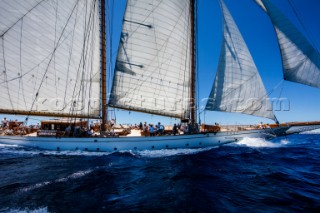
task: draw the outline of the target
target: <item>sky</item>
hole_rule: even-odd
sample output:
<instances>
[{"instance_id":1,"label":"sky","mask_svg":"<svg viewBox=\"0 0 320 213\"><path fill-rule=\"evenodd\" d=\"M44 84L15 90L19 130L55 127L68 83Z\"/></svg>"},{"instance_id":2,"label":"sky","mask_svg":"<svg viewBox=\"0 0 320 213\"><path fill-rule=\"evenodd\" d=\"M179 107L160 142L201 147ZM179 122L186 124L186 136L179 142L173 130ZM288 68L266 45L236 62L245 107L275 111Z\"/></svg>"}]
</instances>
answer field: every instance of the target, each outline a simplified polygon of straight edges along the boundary
<instances>
[{"instance_id":1,"label":"sky","mask_svg":"<svg viewBox=\"0 0 320 213\"><path fill-rule=\"evenodd\" d=\"M275 33L269 17L255 4L253 0L225 0L225 1L245 40L255 62L268 93L272 91L270 98L281 98L284 100L281 108L278 106L275 107L275 114L280 122L303 121L309 121L320 120L320 89L300 84L289 82L283 82L283 77L280 52ZM218 64L222 37L222 20L219 2L218 0L198 0L198 57L198 69L199 99L200 107L206 104L204 100L210 93ZM273 1L275 5L283 11L308 38L312 40L313 44L320 50L320 29L318 20L320 20L320 1L316 0L279 0ZM200 115L201 122L212 124L216 122L223 124L253 124L261 122L270 123L274 122L271 120L253 116L236 113L215 112L207 111ZM136 123L146 121L152 123L156 123L159 121L166 124L172 124L180 121L176 119L119 110L115 110L116 119L118 123ZM112 51L115 57L117 52L119 37L121 30L122 19L126 1L124 0L115 0L113 10L113 28ZM298 20L289 4L290 1L299 16ZM299 24L299 19L303 25Z\"/></svg>"},{"instance_id":2,"label":"sky","mask_svg":"<svg viewBox=\"0 0 320 213\"><path fill-rule=\"evenodd\" d=\"M254 2L254 0L224 0L237 24L245 40L255 62L268 93L273 90L271 97L285 99L284 104L281 110L276 109L275 114L280 122L301 121L320 121L320 89L307 86L295 83L282 81L282 70L280 52L275 33L269 18ZM220 52L222 36L222 20L220 8L218 0L198 0L198 30L197 34L198 42L198 62L198 78L200 107L205 105L203 99L207 98L210 93L218 64ZM304 33L303 28L299 25L297 17L293 13L288 3L290 1L298 13L301 21L304 27L307 31L307 38L311 38L314 45L320 50L320 29L319 25L320 15L320 1L316 0L272 0L295 24ZM201 122L212 124L216 122L223 124L255 124L260 122L269 123L274 123L271 120L253 116L235 113L215 112L206 111L200 115ZM117 123L126 123L133 124L141 122L156 123L159 121L165 124L179 123L178 119L125 111L116 109L111 113L113 118L116 116ZM108 0L108 5L113 1L114 6L108 14L112 16L112 47L113 61L114 63L117 52L122 25L122 21L126 0ZM38 122L41 118L32 117L29 122L33 123ZM113 70L113 66L109 66L109 73ZM11 120L17 116L6 116Z\"/></svg>"}]
</instances>

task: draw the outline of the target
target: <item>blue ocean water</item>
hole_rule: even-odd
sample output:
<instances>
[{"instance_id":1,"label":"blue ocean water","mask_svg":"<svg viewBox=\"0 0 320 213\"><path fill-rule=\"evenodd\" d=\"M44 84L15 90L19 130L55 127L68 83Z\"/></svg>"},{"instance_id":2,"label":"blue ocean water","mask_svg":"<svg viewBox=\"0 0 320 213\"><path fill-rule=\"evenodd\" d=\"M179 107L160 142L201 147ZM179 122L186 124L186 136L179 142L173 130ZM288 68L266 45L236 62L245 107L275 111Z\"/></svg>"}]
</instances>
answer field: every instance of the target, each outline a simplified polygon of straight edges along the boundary
<instances>
[{"instance_id":1,"label":"blue ocean water","mask_svg":"<svg viewBox=\"0 0 320 213\"><path fill-rule=\"evenodd\" d=\"M217 148L192 150L192 149L112 153L60 152L41 151L13 146L0 145L0 212L7 212L285 212L320 211L320 134L301 134L267 141L260 139L246 139L238 143Z\"/></svg>"}]
</instances>

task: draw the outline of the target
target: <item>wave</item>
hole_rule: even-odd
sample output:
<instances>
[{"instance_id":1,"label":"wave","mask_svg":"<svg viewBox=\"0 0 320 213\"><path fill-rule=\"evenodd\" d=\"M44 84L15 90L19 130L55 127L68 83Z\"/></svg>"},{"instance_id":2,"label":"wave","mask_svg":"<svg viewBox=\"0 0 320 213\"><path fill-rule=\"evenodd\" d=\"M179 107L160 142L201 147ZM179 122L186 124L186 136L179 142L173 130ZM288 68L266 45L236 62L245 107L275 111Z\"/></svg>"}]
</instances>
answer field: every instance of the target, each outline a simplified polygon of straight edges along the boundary
<instances>
[{"instance_id":1,"label":"wave","mask_svg":"<svg viewBox=\"0 0 320 213\"><path fill-rule=\"evenodd\" d=\"M152 150L138 151L132 154L136 154L143 157L154 158L168 157L172 156L181 155L192 155L197 154L201 152L207 151L212 149L219 148L217 147L209 147L205 148L189 149L170 149L156 150Z\"/></svg>"},{"instance_id":2,"label":"wave","mask_svg":"<svg viewBox=\"0 0 320 213\"><path fill-rule=\"evenodd\" d=\"M22 192L27 192L44 187L52 184L66 182L70 180L73 180L81 178L91 173L94 170L90 169L92 170L79 171L67 176L68 177L61 178L51 181L46 181L34 184L20 189L19 191Z\"/></svg>"},{"instance_id":3,"label":"wave","mask_svg":"<svg viewBox=\"0 0 320 213\"><path fill-rule=\"evenodd\" d=\"M187 149L183 148L179 149L172 149L152 150L136 151L128 150L116 152L91 152L79 150L69 151L58 151L40 150L29 148L24 147L16 145L10 145L0 144L0 151L10 154L31 155L29 156L35 155L39 155L39 154L43 155L64 156L105 156L110 155L119 154L123 155L128 154L132 156L137 156L155 158L166 157L178 155L190 155L199 153L205 151L210 150L217 147L198 148L194 149Z\"/></svg>"},{"instance_id":4,"label":"wave","mask_svg":"<svg viewBox=\"0 0 320 213\"><path fill-rule=\"evenodd\" d=\"M28 209L30 208L22 209L14 209L6 208L0 209L0 212L15 213L45 213L49 212L47 207L40 207L36 209Z\"/></svg>"},{"instance_id":5,"label":"wave","mask_svg":"<svg viewBox=\"0 0 320 213\"><path fill-rule=\"evenodd\" d=\"M291 142L286 139L283 139L278 142L269 141L261 138L244 138L244 139L240 141L233 144L232 145L240 146L244 146L258 148L256 147L265 148L276 148L283 147L289 144Z\"/></svg>"},{"instance_id":6,"label":"wave","mask_svg":"<svg viewBox=\"0 0 320 213\"><path fill-rule=\"evenodd\" d=\"M1 144L0 142L0 148L6 148L19 147L19 145L15 145L5 144Z\"/></svg>"},{"instance_id":7,"label":"wave","mask_svg":"<svg viewBox=\"0 0 320 213\"><path fill-rule=\"evenodd\" d=\"M32 156L41 154L42 155L46 155L65 156L63 155L72 156L101 156L113 154L113 152L91 152L79 150L69 151L57 151L43 150L15 145L1 144L0 142L0 152L9 154L28 155Z\"/></svg>"},{"instance_id":8,"label":"wave","mask_svg":"<svg viewBox=\"0 0 320 213\"><path fill-rule=\"evenodd\" d=\"M94 156L101 156L110 155L114 153L112 152L93 152L77 150L75 151L39 151L38 154L40 153L45 155L49 155L64 156L64 155L69 156L89 156L87 157Z\"/></svg>"}]
</instances>

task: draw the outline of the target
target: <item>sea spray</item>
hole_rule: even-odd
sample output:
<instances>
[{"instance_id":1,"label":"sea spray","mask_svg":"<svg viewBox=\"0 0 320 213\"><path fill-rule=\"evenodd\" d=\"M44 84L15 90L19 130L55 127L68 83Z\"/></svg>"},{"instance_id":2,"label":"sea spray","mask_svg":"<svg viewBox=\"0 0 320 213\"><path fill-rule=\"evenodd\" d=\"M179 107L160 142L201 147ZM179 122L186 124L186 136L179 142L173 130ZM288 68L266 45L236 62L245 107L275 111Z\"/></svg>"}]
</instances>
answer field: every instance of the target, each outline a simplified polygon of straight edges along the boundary
<instances>
[{"instance_id":1,"label":"sea spray","mask_svg":"<svg viewBox=\"0 0 320 213\"><path fill-rule=\"evenodd\" d=\"M244 139L234 144L237 145L251 147L255 147L255 148L259 147L264 148L277 148L282 147L290 143L289 142L289 141L285 139L283 139L279 142L268 141L264 139L260 138L244 138Z\"/></svg>"}]
</instances>

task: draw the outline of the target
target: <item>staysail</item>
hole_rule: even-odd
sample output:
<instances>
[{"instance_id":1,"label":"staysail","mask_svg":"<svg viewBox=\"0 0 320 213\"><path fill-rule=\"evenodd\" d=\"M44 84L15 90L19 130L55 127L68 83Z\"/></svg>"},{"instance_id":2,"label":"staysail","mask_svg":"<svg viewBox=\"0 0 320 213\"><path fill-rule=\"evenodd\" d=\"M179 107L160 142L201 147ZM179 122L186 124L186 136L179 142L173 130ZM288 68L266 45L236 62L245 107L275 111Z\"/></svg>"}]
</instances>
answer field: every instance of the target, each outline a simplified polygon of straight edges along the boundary
<instances>
[{"instance_id":1,"label":"staysail","mask_svg":"<svg viewBox=\"0 0 320 213\"><path fill-rule=\"evenodd\" d=\"M219 63L213 87L206 106L206 110L216 111L233 112L241 113L275 119L268 96L265 89L255 64L242 36L228 9L223 1L220 1L223 15L223 36L222 47L220 55Z\"/></svg>"},{"instance_id":2,"label":"staysail","mask_svg":"<svg viewBox=\"0 0 320 213\"><path fill-rule=\"evenodd\" d=\"M180 118L187 118L189 111L191 76L191 56L192 52L191 37L191 15L190 0L155 0L151 1L147 0L128 0L126 8L121 36L115 68L114 80L109 101L109 106L129 110Z\"/></svg>"},{"instance_id":3,"label":"staysail","mask_svg":"<svg viewBox=\"0 0 320 213\"><path fill-rule=\"evenodd\" d=\"M32 115L83 117L99 117L100 103L100 37L99 0L54 0L50 1L40 0L2 0L0 6L0 100L0 113L8 113Z\"/></svg>"},{"instance_id":4,"label":"staysail","mask_svg":"<svg viewBox=\"0 0 320 213\"><path fill-rule=\"evenodd\" d=\"M314 48L306 38L297 28L279 9L275 7L270 0L255 0L260 6L269 16L274 26L277 35L282 57L282 62L284 77L285 80L299 83L311 86L320 88L320 54L318 50Z\"/></svg>"}]
</instances>

